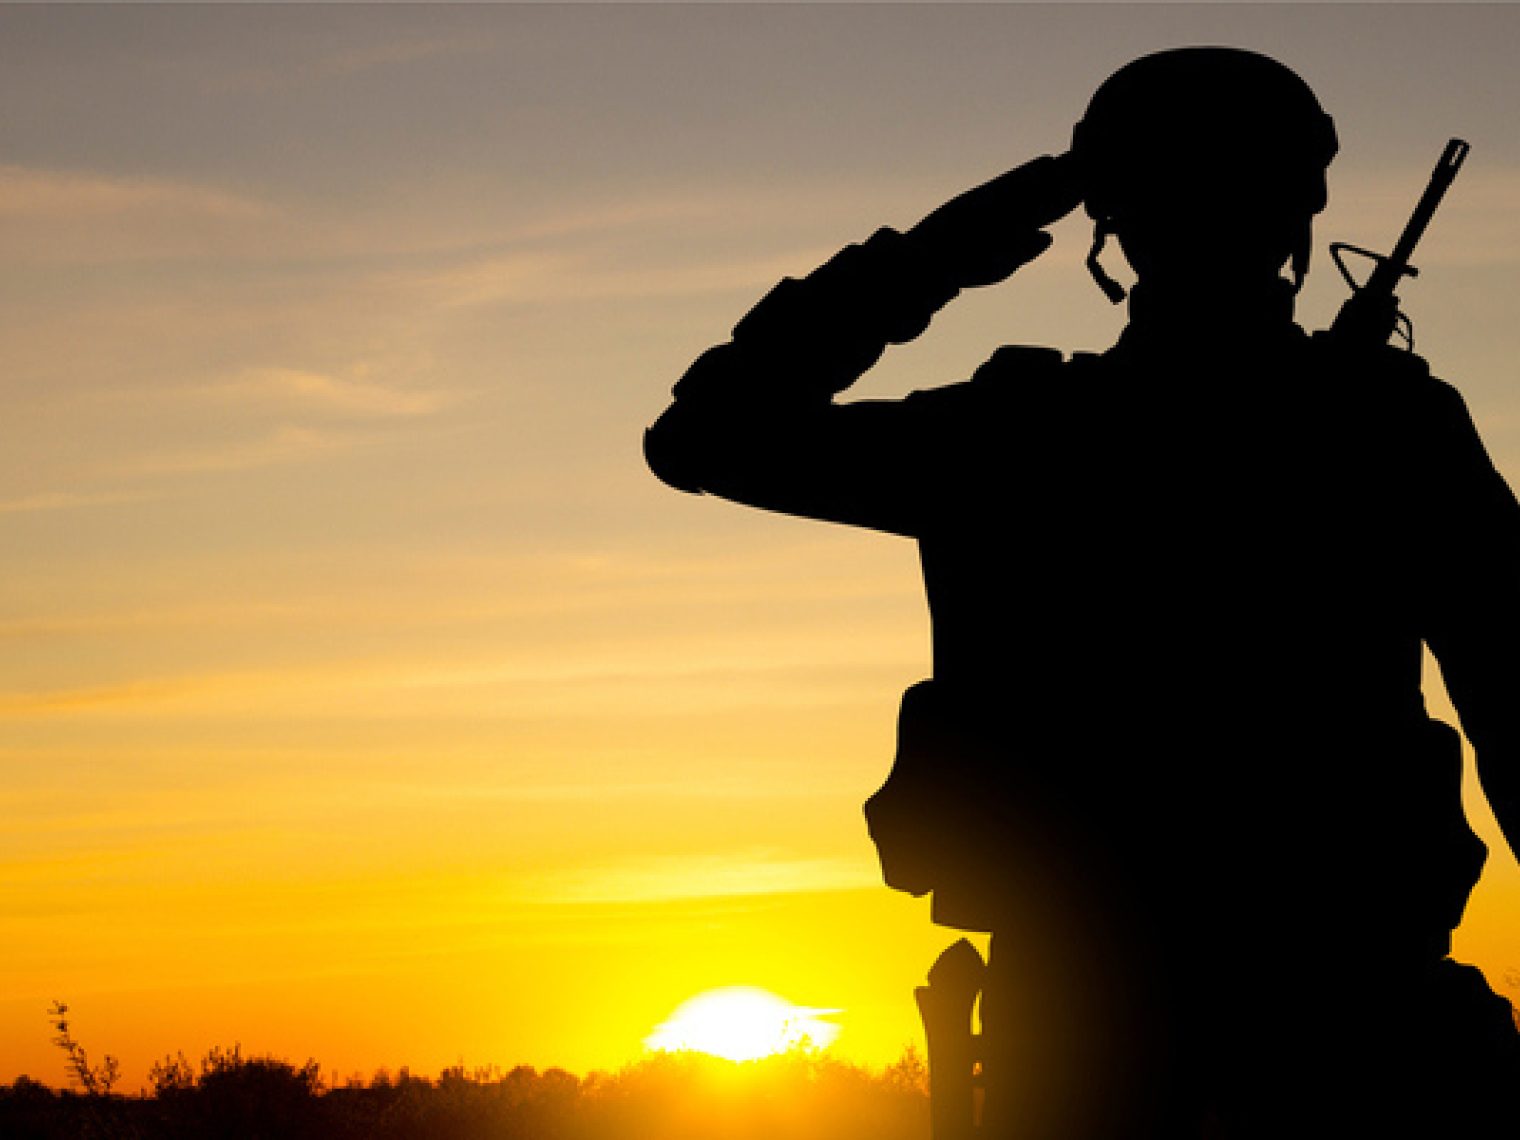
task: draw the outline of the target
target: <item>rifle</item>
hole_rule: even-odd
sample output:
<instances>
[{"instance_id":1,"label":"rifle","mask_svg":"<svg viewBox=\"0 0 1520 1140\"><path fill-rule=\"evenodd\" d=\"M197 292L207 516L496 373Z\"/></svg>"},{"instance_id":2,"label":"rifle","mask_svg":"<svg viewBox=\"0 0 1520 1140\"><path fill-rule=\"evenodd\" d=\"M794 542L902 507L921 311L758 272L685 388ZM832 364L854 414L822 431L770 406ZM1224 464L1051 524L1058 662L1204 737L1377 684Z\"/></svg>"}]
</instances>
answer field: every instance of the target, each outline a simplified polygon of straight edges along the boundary
<instances>
[{"instance_id":1,"label":"rifle","mask_svg":"<svg viewBox=\"0 0 1520 1140\"><path fill-rule=\"evenodd\" d=\"M1425 189L1391 254L1386 256L1340 241L1329 246L1332 260L1352 290L1331 325L1331 334L1340 341L1358 346L1378 346L1386 344L1392 334L1398 332L1409 350L1413 351L1413 328L1409 318L1398 309L1397 287L1403 276L1415 277L1419 271L1408 263L1413 251L1470 150L1468 142L1454 138L1448 141ZM1359 283L1344 262L1345 253L1353 253L1376 263L1366 283Z\"/></svg>"}]
</instances>

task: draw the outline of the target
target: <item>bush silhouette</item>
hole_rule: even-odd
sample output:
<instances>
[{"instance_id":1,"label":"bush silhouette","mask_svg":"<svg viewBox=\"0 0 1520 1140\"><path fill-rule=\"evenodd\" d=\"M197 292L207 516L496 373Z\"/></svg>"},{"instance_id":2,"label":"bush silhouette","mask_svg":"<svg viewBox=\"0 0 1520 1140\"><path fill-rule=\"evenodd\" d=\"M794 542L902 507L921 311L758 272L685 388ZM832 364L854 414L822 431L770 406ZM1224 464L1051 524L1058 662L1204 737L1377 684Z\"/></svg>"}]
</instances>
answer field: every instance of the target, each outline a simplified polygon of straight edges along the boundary
<instances>
[{"instance_id":1,"label":"bush silhouette","mask_svg":"<svg viewBox=\"0 0 1520 1140\"><path fill-rule=\"evenodd\" d=\"M561 1069L446 1069L434 1081L402 1070L325 1088L316 1061L298 1065L275 1057L247 1055L238 1045L210 1050L195 1066L181 1053L163 1059L150 1069L151 1091L139 1096L62 1094L24 1076L0 1091L0 1135L9 1140L77 1140L81 1137L126 1140L436 1140L920 1140L928 1136L925 1067L911 1049L896 1063L876 1072L806 1050L741 1064L695 1054L654 1054L614 1072L579 1077Z\"/></svg>"},{"instance_id":2,"label":"bush silhouette","mask_svg":"<svg viewBox=\"0 0 1520 1140\"><path fill-rule=\"evenodd\" d=\"M159 1109L160 1134L166 1137L193 1137L211 1140L301 1140L323 1136L320 1070L314 1059L299 1067L272 1056L245 1056L238 1044L228 1049L214 1048L201 1060L199 1075L192 1077L182 1053L158 1063L149 1071Z\"/></svg>"}]
</instances>

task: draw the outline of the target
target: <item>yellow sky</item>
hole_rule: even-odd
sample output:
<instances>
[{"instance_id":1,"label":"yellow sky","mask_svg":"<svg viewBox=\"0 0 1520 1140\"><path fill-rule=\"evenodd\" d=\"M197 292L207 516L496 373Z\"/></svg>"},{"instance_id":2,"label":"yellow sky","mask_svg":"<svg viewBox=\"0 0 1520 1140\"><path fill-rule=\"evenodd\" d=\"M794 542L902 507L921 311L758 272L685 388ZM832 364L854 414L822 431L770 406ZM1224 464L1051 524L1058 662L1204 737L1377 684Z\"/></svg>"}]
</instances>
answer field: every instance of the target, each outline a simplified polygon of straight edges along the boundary
<instances>
[{"instance_id":1,"label":"yellow sky","mask_svg":"<svg viewBox=\"0 0 1520 1140\"><path fill-rule=\"evenodd\" d=\"M897 696L927 665L927 627L911 545L674 495L643 471L638 438L683 367L775 280L1037 152L1060 148L1092 87L1128 57L1177 42L1229 42L1273 52L1302 70L1338 120L1343 143L1302 319L1324 324L1341 292L1321 253L1328 237L1388 246L1448 135L1469 137L1475 152L1417 258L1425 273L1405 294L1425 352L1465 392L1501 468L1520 477L1520 259L1517 10L1491 6L851 7L0 7L0 374L6 405L0 463L0 764L0 1076L63 1077L43 1016L51 999L70 1001L85 1045L121 1055L131 1084L163 1053L237 1041L342 1072L469 1063L617 1066L681 1000L714 985L763 985L804 1006L842 1008L840 1053L880 1064L918 1035L909 990L949 933L929 927L923 905L880 888L858 806L885 774ZM1080 267L1087 235L1069 221L1053 253L1005 287L958 302L921 342L894 351L861 390L890 394L961 378L1002 341L1103 347L1119 325ZM1501 988L1520 963L1520 872L1498 848L1459 945Z\"/></svg>"}]
</instances>

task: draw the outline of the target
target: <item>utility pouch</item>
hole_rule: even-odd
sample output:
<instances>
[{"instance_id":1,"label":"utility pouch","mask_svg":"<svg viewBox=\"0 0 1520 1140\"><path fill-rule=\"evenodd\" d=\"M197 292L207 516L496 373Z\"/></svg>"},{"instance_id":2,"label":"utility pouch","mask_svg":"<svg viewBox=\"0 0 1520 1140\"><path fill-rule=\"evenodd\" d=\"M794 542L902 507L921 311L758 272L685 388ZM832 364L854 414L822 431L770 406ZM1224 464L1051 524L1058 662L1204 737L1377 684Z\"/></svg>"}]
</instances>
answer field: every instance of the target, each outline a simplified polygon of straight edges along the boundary
<instances>
[{"instance_id":1,"label":"utility pouch","mask_svg":"<svg viewBox=\"0 0 1520 1140\"><path fill-rule=\"evenodd\" d=\"M932 889L937 877L936 860L944 835L945 820L938 818L929 806L943 794L937 786L936 757L943 750L936 746L943 733L943 718L933 681L922 681L910 687L903 695L898 716L897 747L891 769L883 785L865 801L864 812L870 836L876 846L884 880L889 887L920 897Z\"/></svg>"},{"instance_id":2,"label":"utility pouch","mask_svg":"<svg viewBox=\"0 0 1520 1140\"><path fill-rule=\"evenodd\" d=\"M1044 818L1055 801L1027 758L1047 752L1049 740L1014 739L1019 733L988 718L985 697L969 697L942 683L927 679L912 686L903 695L899 713L896 755L885 782L863 805L869 833L876 846L883 877L889 887L918 897L933 892L931 919L938 925L969 931L991 931L1006 918L1006 903L1014 882L1031 874L1038 878L1058 838Z\"/></svg>"},{"instance_id":3,"label":"utility pouch","mask_svg":"<svg viewBox=\"0 0 1520 1140\"><path fill-rule=\"evenodd\" d=\"M942 921L940 905L946 893L962 896L985 874L990 833L997 828L989 814L989 804L998 798L992 787L987 748L963 707L942 684L927 679L912 686L903 694L898 721L897 748L891 769L883 785L865 802L864 811L870 835L876 846L886 885L918 897L935 890L935 921L949 926L962 923Z\"/></svg>"}]
</instances>

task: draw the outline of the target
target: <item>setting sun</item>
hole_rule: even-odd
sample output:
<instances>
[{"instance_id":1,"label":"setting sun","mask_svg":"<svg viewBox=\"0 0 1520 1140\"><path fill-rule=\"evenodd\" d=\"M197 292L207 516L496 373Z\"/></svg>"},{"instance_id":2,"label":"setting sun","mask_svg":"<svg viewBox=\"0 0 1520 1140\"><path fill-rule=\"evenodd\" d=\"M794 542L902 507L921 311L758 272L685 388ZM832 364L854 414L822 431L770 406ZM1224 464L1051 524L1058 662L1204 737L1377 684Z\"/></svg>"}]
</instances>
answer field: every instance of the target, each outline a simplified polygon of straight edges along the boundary
<instances>
[{"instance_id":1,"label":"setting sun","mask_svg":"<svg viewBox=\"0 0 1520 1140\"><path fill-rule=\"evenodd\" d=\"M697 1051L733 1061L748 1061L783 1052L803 1044L823 1048L838 1036L839 1026L819 1017L838 1010L798 1007L765 990L753 987L727 987L703 993L684 1002L644 1040L649 1049L661 1051Z\"/></svg>"}]
</instances>

